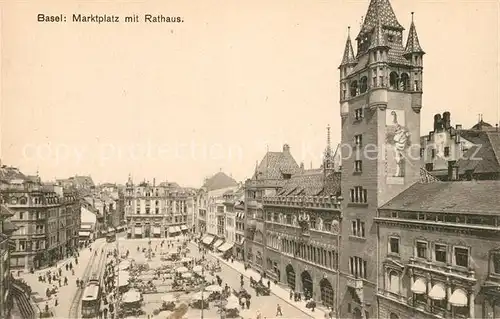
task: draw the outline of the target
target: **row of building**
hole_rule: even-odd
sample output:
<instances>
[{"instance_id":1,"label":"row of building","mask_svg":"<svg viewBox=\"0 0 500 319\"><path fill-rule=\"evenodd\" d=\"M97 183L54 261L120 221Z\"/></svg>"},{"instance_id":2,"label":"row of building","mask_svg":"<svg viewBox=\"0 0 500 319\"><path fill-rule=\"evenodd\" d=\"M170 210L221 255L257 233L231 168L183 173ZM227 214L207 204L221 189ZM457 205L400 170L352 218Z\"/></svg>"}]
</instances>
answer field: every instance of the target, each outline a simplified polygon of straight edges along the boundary
<instances>
[{"instance_id":1,"label":"row of building","mask_svg":"<svg viewBox=\"0 0 500 319\"><path fill-rule=\"evenodd\" d=\"M500 318L500 134L498 128L483 121L482 116L472 128L452 127L450 112L435 115L433 132L420 137L424 56L413 19L404 43L403 29L388 0L371 0L361 28L355 39L357 46L356 53L349 34L340 67L340 91L341 143L334 152L331 147L329 135L322 165L319 169L306 169L295 161L287 144L281 152L267 152L249 179L242 186L221 171L205 182L196 199L196 229L203 243L222 252L228 251L254 269L297 291L306 293L324 307L334 308L337 318Z\"/></svg>"}]
</instances>

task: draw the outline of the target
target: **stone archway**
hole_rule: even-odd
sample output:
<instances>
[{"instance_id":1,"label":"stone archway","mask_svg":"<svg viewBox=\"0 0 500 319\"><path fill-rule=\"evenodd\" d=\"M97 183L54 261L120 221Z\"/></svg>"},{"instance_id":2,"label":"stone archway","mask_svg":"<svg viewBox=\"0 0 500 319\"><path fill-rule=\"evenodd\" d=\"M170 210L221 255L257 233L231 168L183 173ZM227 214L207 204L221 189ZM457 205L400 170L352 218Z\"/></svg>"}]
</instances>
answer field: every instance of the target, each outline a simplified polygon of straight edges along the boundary
<instances>
[{"instance_id":1,"label":"stone archway","mask_svg":"<svg viewBox=\"0 0 500 319\"><path fill-rule=\"evenodd\" d=\"M296 277L295 271L292 265L290 264L289 263L286 267L287 282L290 288L294 290L296 289L295 277Z\"/></svg>"},{"instance_id":2,"label":"stone archway","mask_svg":"<svg viewBox=\"0 0 500 319\"><path fill-rule=\"evenodd\" d=\"M360 309L359 308L355 308L353 312L353 319L362 319L362 314Z\"/></svg>"},{"instance_id":3,"label":"stone archway","mask_svg":"<svg viewBox=\"0 0 500 319\"><path fill-rule=\"evenodd\" d=\"M330 307L334 307L334 291L332 286L329 280L325 278L324 278L320 281L321 299L323 305Z\"/></svg>"},{"instance_id":4,"label":"stone archway","mask_svg":"<svg viewBox=\"0 0 500 319\"><path fill-rule=\"evenodd\" d=\"M313 281L311 276L309 272L307 271L303 271L301 275L302 286L305 298L311 298L313 293Z\"/></svg>"}]
</instances>

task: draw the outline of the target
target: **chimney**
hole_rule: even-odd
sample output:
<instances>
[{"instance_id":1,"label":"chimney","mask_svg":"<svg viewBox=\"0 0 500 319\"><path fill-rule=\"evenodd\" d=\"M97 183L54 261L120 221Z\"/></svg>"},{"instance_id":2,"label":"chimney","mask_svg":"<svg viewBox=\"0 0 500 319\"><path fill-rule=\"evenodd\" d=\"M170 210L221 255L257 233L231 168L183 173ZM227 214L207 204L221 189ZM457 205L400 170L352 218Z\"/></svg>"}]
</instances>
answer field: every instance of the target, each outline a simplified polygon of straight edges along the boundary
<instances>
[{"instance_id":1,"label":"chimney","mask_svg":"<svg viewBox=\"0 0 500 319\"><path fill-rule=\"evenodd\" d=\"M156 184L155 183L155 178L153 178L153 186L154 188Z\"/></svg>"},{"instance_id":2,"label":"chimney","mask_svg":"<svg viewBox=\"0 0 500 319\"><path fill-rule=\"evenodd\" d=\"M301 170L304 170L304 164L305 163L301 162L300 167Z\"/></svg>"},{"instance_id":3,"label":"chimney","mask_svg":"<svg viewBox=\"0 0 500 319\"><path fill-rule=\"evenodd\" d=\"M283 151L284 153L288 153L290 152L290 148L288 144L284 144L283 147Z\"/></svg>"},{"instance_id":4,"label":"chimney","mask_svg":"<svg viewBox=\"0 0 500 319\"><path fill-rule=\"evenodd\" d=\"M443 113L443 124L445 129L449 129L451 126L451 113L447 111Z\"/></svg>"},{"instance_id":5,"label":"chimney","mask_svg":"<svg viewBox=\"0 0 500 319\"><path fill-rule=\"evenodd\" d=\"M461 124L457 124L456 126L456 130L462 130L462 125Z\"/></svg>"},{"instance_id":6,"label":"chimney","mask_svg":"<svg viewBox=\"0 0 500 319\"><path fill-rule=\"evenodd\" d=\"M499 124L498 123L496 124L495 125L497 133L499 130Z\"/></svg>"},{"instance_id":7,"label":"chimney","mask_svg":"<svg viewBox=\"0 0 500 319\"><path fill-rule=\"evenodd\" d=\"M439 131L442 127L442 122L441 115L439 114L435 114L434 117L434 132Z\"/></svg>"}]
</instances>

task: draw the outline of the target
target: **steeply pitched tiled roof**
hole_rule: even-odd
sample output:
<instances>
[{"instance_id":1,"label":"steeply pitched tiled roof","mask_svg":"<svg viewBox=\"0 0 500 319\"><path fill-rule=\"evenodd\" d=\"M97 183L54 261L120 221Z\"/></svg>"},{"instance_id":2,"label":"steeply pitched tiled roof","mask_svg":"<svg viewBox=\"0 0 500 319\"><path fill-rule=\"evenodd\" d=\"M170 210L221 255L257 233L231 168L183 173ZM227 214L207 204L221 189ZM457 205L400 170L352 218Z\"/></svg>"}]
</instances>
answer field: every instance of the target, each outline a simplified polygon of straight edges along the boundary
<instances>
[{"instance_id":1,"label":"steeply pitched tiled roof","mask_svg":"<svg viewBox=\"0 0 500 319\"><path fill-rule=\"evenodd\" d=\"M405 30L402 26L398 21L393 9L389 1L390 0L371 0L360 31L360 35L371 31L376 26L378 21L380 20L380 22L383 27L387 27L399 30Z\"/></svg>"},{"instance_id":2,"label":"steeply pitched tiled roof","mask_svg":"<svg viewBox=\"0 0 500 319\"><path fill-rule=\"evenodd\" d=\"M297 173L301 170L299 166L293 157L287 150L283 152L267 152L266 154L258 166L252 178L252 179L267 180L278 180L283 179L283 174L288 174L292 175Z\"/></svg>"},{"instance_id":3,"label":"steeply pitched tiled roof","mask_svg":"<svg viewBox=\"0 0 500 319\"><path fill-rule=\"evenodd\" d=\"M20 170L14 167L10 167L4 165L0 167L0 180L8 182L8 181L15 180L26 180L27 176L21 172L20 171Z\"/></svg>"},{"instance_id":4,"label":"steeply pitched tiled roof","mask_svg":"<svg viewBox=\"0 0 500 319\"><path fill-rule=\"evenodd\" d=\"M345 47L342 60L340 66L349 65L347 64L352 64L356 63L356 59L353 48L350 36L349 34L348 37L346 41Z\"/></svg>"},{"instance_id":5,"label":"steeply pitched tiled roof","mask_svg":"<svg viewBox=\"0 0 500 319\"><path fill-rule=\"evenodd\" d=\"M460 132L459 134L476 145L472 147L457 161L456 165L458 166L459 174L463 174L467 171L473 171L473 173L500 173L500 133L495 131L477 131L465 130Z\"/></svg>"},{"instance_id":6,"label":"steeply pitched tiled roof","mask_svg":"<svg viewBox=\"0 0 500 319\"><path fill-rule=\"evenodd\" d=\"M8 208L8 207L4 205L0 205L0 219L10 217L14 215L14 212Z\"/></svg>"},{"instance_id":7,"label":"steeply pitched tiled roof","mask_svg":"<svg viewBox=\"0 0 500 319\"><path fill-rule=\"evenodd\" d=\"M414 22L412 20L410 27L406 44L405 51L406 54L413 53L424 53L420 45Z\"/></svg>"},{"instance_id":8,"label":"steeply pitched tiled roof","mask_svg":"<svg viewBox=\"0 0 500 319\"><path fill-rule=\"evenodd\" d=\"M487 214L493 214L498 215L500 204L500 181L469 181L465 182L444 182L427 184L417 183L401 193L380 208L394 210L432 212L452 213Z\"/></svg>"},{"instance_id":9,"label":"steeply pitched tiled roof","mask_svg":"<svg viewBox=\"0 0 500 319\"><path fill-rule=\"evenodd\" d=\"M332 172L325 178L323 169L310 169L297 174L293 175L291 179L286 182L278 194L280 196L318 196L337 195L340 191L340 174Z\"/></svg>"},{"instance_id":10,"label":"steeply pitched tiled roof","mask_svg":"<svg viewBox=\"0 0 500 319\"><path fill-rule=\"evenodd\" d=\"M218 172L217 174L206 180L203 186L205 188L209 191L226 188L229 187L237 186L238 184L233 178L229 176L222 172Z\"/></svg>"}]
</instances>

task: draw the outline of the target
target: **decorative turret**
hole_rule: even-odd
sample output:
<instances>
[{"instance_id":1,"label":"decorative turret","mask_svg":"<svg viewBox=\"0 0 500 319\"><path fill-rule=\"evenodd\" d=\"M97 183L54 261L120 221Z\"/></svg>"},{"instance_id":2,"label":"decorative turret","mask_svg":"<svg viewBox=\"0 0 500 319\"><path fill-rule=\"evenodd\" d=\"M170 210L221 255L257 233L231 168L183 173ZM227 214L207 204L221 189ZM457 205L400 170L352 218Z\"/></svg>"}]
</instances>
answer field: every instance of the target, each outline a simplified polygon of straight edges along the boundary
<instances>
[{"instance_id":1,"label":"decorative turret","mask_svg":"<svg viewBox=\"0 0 500 319\"><path fill-rule=\"evenodd\" d=\"M327 128L327 144L324 153L323 164L322 166L324 173L325 178L329 173L334 171L334 162L331 145L330 125L328 125Z\"/></svg>"},{"instance_id":2,"label":"decorative turret","mask_svg":"<svg viewBox=\"0 0 500 319\"><path fill-rule=\"evenodd\" d=\"M350 27L348 27L348 36L346 42L344 51L342 61L339 67L339 69L346 66L352 66L356 64L357 62L354 52L351 40L350 33Z\"/></svg>"},{"instance_id":3,"label":"decorative turret","mask_svg":"<svg viewBox=\"0 0 500 319\"><path fill-rule=\"evenodd\" d=\"M414 22L414 11L410 14L412 15L410 28L409 31L405 49L405 57L411 56L412 54L416 54L421 56L425 54L425 53L421 47L419 41L416 29Z\"/></svg>"}]
</instances>

